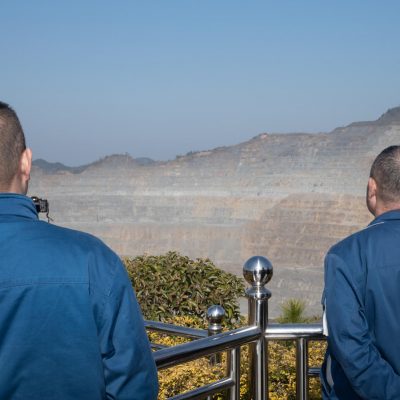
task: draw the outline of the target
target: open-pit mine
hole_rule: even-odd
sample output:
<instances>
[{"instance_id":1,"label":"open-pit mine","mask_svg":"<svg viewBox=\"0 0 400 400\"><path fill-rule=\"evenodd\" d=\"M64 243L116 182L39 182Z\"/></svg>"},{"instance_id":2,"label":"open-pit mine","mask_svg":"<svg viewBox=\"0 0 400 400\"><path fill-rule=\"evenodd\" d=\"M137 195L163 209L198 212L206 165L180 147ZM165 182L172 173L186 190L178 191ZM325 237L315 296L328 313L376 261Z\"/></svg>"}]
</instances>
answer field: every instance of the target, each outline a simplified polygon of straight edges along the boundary
<instances>
[{"instance_id":1,"label":"open-pit mine","mask_svg":"<svg viewBox=\"0 0 400 400\"><path fill-rule=\"evenodd\" d=\"M375 121L354 123L327 133L261 134L242 144L189 154L167 162L156 162L146 159L135 159L127 155L112 155L87 166L72 168L35 160L29 194L49 199L52 223L89 232L101 238L120 255L161 254L173 249L194 258L209 257L222 269L241 275L242 265L252 255L265 255L274 264L274 276L268 286L272 292L270 307L272 316L279 314L279 305L287 298L302 298L307 302L307 314L321 314L320 301L323 284L323 257L332 244L365 226L372 219L365 207L365 190L371 164L375 156L385 147L400 143L400 107L388 111Z\"/></svg>"}]
</instances>

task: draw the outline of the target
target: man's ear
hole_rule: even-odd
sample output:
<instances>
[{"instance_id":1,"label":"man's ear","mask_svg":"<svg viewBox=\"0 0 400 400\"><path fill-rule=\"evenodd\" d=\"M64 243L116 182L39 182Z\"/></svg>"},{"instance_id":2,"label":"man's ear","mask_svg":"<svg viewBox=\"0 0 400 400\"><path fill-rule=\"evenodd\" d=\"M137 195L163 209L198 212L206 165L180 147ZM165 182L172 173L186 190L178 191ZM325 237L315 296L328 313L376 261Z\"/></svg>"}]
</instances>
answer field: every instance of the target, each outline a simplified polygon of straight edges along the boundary
<instances>
[{"instance_id":1,"label":"man's ear","mask_svg":"<svg viewBox=\"0 0 400 400\"><path fill-rule=\"evenodd\" d=\"M374 178L370 177L368 181L367 190L366 201L368 209L374 216L376 216L377 200L377 184Z\"/></svg>"},{"instance_id":2,"label":"man's ear","mask_svg":"<svg viewBox=\"0 0 400 400\"><path fill-rule=\"evenodd\" d=\"M31 149L27 148L23 151L23 152L21 156L20 163L20 173L22 178L27 181L29 180L30 176L32 161L32 153Z\"/></svg>"},{"instance_id":3,"label":"man's ear","mask_svg":"<svg viewBox=\"0 0 400 400\"><path fill-rule=\"evenodd\" d=\"M19 192L26 195L28 191L28 187L30 178L31 167L32 163L32 151L28 148L26 148L23 152L20 159L19 170Z\"/></svg>"}]
</instances>

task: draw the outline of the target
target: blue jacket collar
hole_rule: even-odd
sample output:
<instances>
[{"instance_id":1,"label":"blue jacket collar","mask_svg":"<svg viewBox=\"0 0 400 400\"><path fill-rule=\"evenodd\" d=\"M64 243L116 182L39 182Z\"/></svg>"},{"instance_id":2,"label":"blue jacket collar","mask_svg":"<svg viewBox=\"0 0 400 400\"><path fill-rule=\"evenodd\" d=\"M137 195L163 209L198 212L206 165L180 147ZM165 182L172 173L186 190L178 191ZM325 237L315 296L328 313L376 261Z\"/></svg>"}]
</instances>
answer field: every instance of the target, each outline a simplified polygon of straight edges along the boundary
<instances>
[{"instance_id":1,"label":"blue jacket collar","mask_svg":"<svg viewBox=\"0 0 400 400\"><path fill-rule=\"evenodd\" d=\"M0 193L0 219L28 219L37 220L38 216L35 205L32 200L28 197L23 195L11 193Z\"/></svg>"},{"instance_id":2,"label":"blue jacket collar","mask_svg":"<svg viewBox=\"0 0 400 400\"><path fill-rule=\"evenodd\" d=\"M378 223L381 223L392 220L400 220L400 209L396 209L398 210L391 210L384 213L380 215L372 221L369 225L369 226L374 225Z\"/></svg>"}]
</instances>

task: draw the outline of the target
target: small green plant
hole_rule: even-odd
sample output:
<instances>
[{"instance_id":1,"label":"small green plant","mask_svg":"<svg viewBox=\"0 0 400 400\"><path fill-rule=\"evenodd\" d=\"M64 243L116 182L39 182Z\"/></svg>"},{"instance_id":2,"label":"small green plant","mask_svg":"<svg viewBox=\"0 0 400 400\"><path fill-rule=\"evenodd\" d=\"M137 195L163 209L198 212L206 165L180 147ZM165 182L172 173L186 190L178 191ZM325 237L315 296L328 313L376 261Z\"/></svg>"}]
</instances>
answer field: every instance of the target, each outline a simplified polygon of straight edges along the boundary
<instances>
[{"instance_id":1,"label":"small green plant","mask_svg":"<svg viewBox=\"0 0 400 400\"><path fill-rule=\"evenodd\" d=\"M176 252L169 252L165 255L155 256L145 255L132 258L127 258L123 260L133 285L145 319L157 320L165 322L177 316L192 316L203 323L207 309L212 305L217 304L223 306L226 313L225 326L231 329L237 326L241 319L238 299L244 292L244 285L242 279L232 274L220 270L208 259L199 259L193 260Z\"/></svg>"},{"instance_id":2,"label":"small green plant","mask_svg":"<svg viewBox=\"0 0 400 400\"><path fill-rule=\"evenodd\" d=\"M282 313L278 320L279 323L299 323L308 322L308 320L304 314L306 306L304 301L300 299L289 299L283 303L281 307Z\"/></svg>"}]
</instances>

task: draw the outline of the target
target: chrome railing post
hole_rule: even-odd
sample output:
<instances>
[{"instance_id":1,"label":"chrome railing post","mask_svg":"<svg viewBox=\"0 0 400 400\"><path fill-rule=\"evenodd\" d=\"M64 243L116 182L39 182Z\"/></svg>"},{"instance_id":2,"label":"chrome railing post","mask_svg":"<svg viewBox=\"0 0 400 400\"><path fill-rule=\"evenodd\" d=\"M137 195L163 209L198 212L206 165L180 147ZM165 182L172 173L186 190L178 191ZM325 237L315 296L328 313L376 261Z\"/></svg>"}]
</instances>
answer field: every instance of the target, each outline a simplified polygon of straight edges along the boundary
<instances>
[{"instance_id":1,"label":"chrome railing post","mask_svg":"<svg viewBox=\"0 0 400 400\"><path fill-rule=\"evenodd\" d=\"M308 400L308 342L306 338L298 338L296 341L296 400Z\"/></svg>"},{"instance_id":2,"label":"chrome railing post","mask_svg":"<svg viewBox=\"0 0 400 400\"><path fill-rule=\"evenodd\" d=\"M244 278L252 286L246 290L246 295L248 299L249 308L248 313L249 325L259 327L261 331L261 336L255 343L250 345L250 367L249 382L252 398L255 400L268 400L268 353L267 342L264 336L268 323L268 301L271 296L271 292L264 285L272 279L273 271L273 267L269 260L264 257L256 256L251 258L244 264L243 271Z\"/></svg>"},{"instance_id":3,"label":"chrome railing post","mask_svg":"<svg viewBox=\"0 0 400 400\"><path fill-rule=\"evenodd\" d=\"M208 321L208 336L216 335L222 332L222 322L225 315L225 309L219 305L213 305L208 308L206 317ZM221 353L217 353L210 356L210 365L214 365L221 362ZM207 396L206 400L211 400L211 396Z\"/></svg>"},{"instance_id":4,"label":"chrome railing post","mask_svg":"<svg viewBox=\"0 0 400 400\"><path fill-rule=\"evenodd\" d=\"M240 400L240 347L227 351L227 373L230 378L234 382L234 386L229 389L229 400ZM220 305L215 305L208 308L207 313L207 318L209 323L208 328L209 337L222 332L222 322L225 315L225 310ZM210 358L211 364L220 363L221 361L221 353L217 353ZM210 400L209 396L206 400Z\"/></svg>"},{"instance_id":5,"label":"chrome railing post","mask_svg":"<svg viewBox=\"0 0 400 400\"><path fill-rule=\"evenodd\" d=\"M219 305L214 305L209 307L207 311L208 329L208 335L210 336L221 333L223 329L222 324L223 319L225 316L225 312L224 308ZM221 363L221 355L222 354L218 353L212 356L211 356L210 360L211 364Z\"/></svg>"},{"instance_id":6,"label":"chrome railing post","mask_svg":"<svg viewBox=\"0 0 400 400\"><path fill-rule=\"evenodd\" d=\"M233 387L229 389L229 400L240 400L240 376L241 372L240 367L240 355L241 351L239 346L237 348L230 350L227 354L227 371L230 378L234 383Z\"/></svg>"}]
</instances>

